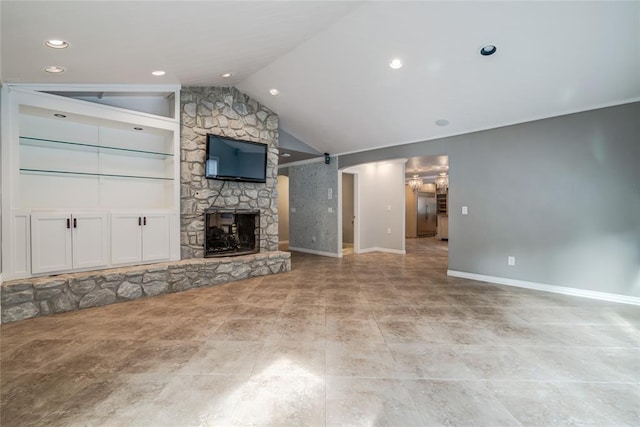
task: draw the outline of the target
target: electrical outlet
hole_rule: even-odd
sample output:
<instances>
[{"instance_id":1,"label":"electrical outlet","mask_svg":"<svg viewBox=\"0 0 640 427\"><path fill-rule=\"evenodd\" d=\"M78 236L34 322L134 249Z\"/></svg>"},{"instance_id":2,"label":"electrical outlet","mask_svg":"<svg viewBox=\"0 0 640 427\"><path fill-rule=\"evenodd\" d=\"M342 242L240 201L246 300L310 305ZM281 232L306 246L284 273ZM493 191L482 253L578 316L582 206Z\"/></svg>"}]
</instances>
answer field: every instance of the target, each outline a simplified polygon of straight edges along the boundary
<instances>
[{"instance_id":1,"label":"electrical outlet","mask_svg":"<svg viewBox=\"0 0 640 427\"><path fill-rule=\"evenodd\" d=\"M391 234L391 228L387 228L387 234Z\"/></svg>"},{"instance_id":2,"label":"electrical outlet","mask_svg":"<svg viewBox=\"0 0 640 427\"><path fill-rule=\"evenodd\" d=\"M462 209L462 215L467 215L468 213L468 208L467 206L463 206Z\"/></svg>"},{"instance_id":3,"label":"electrical outlet","mask_svg":"<svg viewBox=\"0 0 640 427\"><path fill-rule=\"evenodd\" d=\"M515 266L516 261L514 256L508 256L508 265L511 266Z\"/></svg>"},{"instance_id":4,"label":"electrical outlet","mask_svg":"<svg viewBox=\"0 0 640 427\"><path fill-rule=\"evenodd\" d=\"M391 212L390 211L392 210L392 206L390 205L387 206L387 211Z\"/></svg>"},{"instance_id":5,"label":"electrical outlet","mask_svg":"<svg viewBox=\"0 0 640 427\"><path fill-rule=\"evenodd\" d=\"M328 199L331 200L333 195L332 188L328 188Z\"/></svg>"},{"instance_id":6,"label":"electrical outlet","mask_svg":"<svg viewBox=\"0 0 640 427\"><path fill-rule=\"evenodd\" d=\"M314 244L316 241L316 237L314 236L313 235L311 239Z\"/></svg>"},{"instance_id":7,"label":"electrical outlet","mask_svg":"<svg viewBox=\"0 0 640 427\"><path fill-rule=\"evenodd\" d=\"M329 213L333 213L333 208L332 207L328 207L328 211Z\"/></svg>"}]
</instances>

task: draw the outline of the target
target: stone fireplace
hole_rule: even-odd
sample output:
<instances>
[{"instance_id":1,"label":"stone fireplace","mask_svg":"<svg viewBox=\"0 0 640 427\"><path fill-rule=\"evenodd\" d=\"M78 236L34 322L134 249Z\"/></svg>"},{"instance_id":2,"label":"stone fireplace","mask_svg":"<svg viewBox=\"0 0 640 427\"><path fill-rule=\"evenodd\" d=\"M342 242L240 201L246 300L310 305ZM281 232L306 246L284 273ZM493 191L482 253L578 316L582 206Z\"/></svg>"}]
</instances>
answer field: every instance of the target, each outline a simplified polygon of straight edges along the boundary
<instances>
[{"instance_id":1,"label":"stone fireplace","mask_svg":"<svg viewBox=\"0 0 640 427\"><path fill-rule=\"evenodd\" d=\"M205 212L205 246L204 257L230 256L241 255L259 252L260 230L260 210L242 210L210 209Z\"/></svg>"},{"instance_id":2,"label":"stone fireplace","mask_svg":"<svg viewBox=\"0 0 640 427\"><path fill-rule=\"evenodd\" d=\"M186 87L181 89L181 259L188 259L208 257L205 247L209 232L205 213L212 210L245 211L260 211L256 221L257 230L255 252L272 252L278 250L277 173L278 153L278 116L263 105L232 87ZM266 144L268 148L266 183L223 181L205 178L206 137L208 133Z\"/></svg>"}]
</instances>

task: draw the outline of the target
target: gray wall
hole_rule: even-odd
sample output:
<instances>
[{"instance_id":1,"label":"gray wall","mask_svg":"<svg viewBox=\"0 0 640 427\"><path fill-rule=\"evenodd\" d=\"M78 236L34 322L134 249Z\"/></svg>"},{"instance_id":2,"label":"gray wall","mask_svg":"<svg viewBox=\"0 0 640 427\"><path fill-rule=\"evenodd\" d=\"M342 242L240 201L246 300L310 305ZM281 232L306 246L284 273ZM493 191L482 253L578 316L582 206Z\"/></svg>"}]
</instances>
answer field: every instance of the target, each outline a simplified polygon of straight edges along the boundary
<instances>
[{"instance_id":1,"label":"gray wall","mask_svg":"<svg viewBox=\"0 0 640 427\"><path fill-rule=\"evenodd\" d=\"M290 203L289 232L289 248L299 248L337 254L340 242L338 240L338 217L337 213L338 201L338 168L336 160L332 159L331 164L326 165L323 161L289 167L289 197ZM328 188L332 189L332 200L328 199ZM330 206L334 212L327 212ZM297 212L291 212L294 207ZM316 241L311 240L315 235Z\"/></svg>"},{"instance_id":2,"label":"gray wall","mask_svg":"<svg viewBox=\"0 0 640 427\"><path fill-rule=\"evenodd\" d=\"M463 135L342 156L338 159L340 168L368 162L395 158L431 155L450 155L449 269L498 277L640 297L640 103L623 105ZM516 256L516 266L507 266L508 255ZM461 216L461 206L469 206L469 215Z\"/></svg>"}]
</instances>

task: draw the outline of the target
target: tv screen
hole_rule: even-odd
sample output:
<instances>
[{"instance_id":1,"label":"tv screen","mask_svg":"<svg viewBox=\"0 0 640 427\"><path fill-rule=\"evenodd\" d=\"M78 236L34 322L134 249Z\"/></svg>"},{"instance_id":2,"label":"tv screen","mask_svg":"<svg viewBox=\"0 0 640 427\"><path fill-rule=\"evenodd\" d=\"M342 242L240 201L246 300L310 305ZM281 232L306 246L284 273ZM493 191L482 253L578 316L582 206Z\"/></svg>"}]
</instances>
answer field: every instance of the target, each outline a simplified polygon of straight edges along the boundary
<instances>
[{"instance_id":1,"label":"tv screen","mask_svg":"<svg viewBox=\"0 0 640 427\"><path fill-rule=\"evenodd\" d=\"M208 134L207 139L206 155L205 176L213 179L256 182L266 182L267 144L239 140Z\"/></svg>"}]
</instances>

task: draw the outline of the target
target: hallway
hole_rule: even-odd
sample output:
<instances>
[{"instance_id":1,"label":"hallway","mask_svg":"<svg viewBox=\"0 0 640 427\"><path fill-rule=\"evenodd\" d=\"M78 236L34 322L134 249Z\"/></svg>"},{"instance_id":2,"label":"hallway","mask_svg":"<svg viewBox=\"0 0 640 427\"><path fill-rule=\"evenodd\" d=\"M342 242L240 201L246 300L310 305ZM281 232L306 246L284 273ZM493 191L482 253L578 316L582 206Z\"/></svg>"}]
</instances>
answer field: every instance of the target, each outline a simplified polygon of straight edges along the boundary
<instances>
[{"instance_id":1,"label":"hallway","mask_svg":"<svg viewBox=\"0 0 640 427\"><path fill-rule=\"evenodd\" d=\"M276 426L413 425L600 425L640 425L640 312L639 307L475 282L446 276L447 244L433 239L407 239L407 256L378 253L346 256L340 259L293 253L293 272L2 325L1 330L1 424L8 427L26 425L69 426L91 425L110 426L272 425Z\"/></svg>"}]
</instances>

